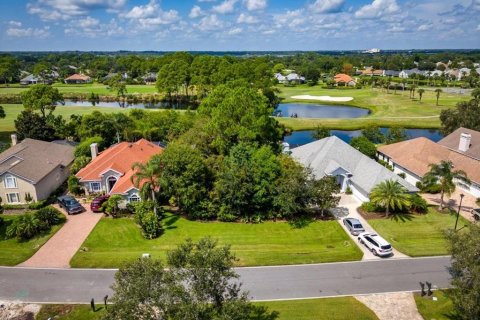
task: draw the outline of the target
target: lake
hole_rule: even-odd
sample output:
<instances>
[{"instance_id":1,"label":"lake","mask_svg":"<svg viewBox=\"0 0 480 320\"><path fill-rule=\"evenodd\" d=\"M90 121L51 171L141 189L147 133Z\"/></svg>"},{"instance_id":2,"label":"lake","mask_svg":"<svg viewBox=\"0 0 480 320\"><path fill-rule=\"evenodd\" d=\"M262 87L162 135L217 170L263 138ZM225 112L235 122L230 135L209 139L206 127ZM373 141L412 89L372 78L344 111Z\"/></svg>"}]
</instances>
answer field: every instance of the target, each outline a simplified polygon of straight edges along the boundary
<instances>
[{"instance_id":1,"label":"lake","mask_svg":"<svg viewBox=\"0 0 480 320\"><path fill-rule=\"evenodd\" d=\"M306 144L316 140L312 137L313 130L309 130L307 131L295 131L290 135L285 137L284 141L289 143L292 148L298 146ZM425 137L435 142L437 142L443 138L443 136L439 130L425 129L405 129L407 135L409 139L420 137ZM361 130L350 131L338 130L330 130L331 134L336 136L342 140L348 143L350 142L352 138L357 137L361 135ZM379 128L383 134L387 134L388 128Z\"/></svg>"},{"instance_id":2,"label":"lake","mask_svg":"<svg viewBox=\"0 0 480 320\"><path fill-rule=\"evenodd\" d=\"M290 117L294 114L296 114L298 118L357 118L368 115L371 112L367 109L364 109L355 107L347 106L337 106L317 104L295 103L283 103L278 106L276 110L275 115L282 117Z\"/></svg>"}]
</instances>

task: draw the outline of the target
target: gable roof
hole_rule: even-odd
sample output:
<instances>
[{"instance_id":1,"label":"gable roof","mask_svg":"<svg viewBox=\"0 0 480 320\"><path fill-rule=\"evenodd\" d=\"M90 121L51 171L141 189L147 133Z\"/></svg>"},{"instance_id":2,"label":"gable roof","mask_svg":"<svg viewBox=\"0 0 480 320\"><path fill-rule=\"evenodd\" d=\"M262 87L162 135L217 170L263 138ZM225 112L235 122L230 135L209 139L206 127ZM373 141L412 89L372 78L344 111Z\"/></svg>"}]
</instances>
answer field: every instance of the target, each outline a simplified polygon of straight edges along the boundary
<instances>
[{"instance_id":1,"label":"gable roof","mask_svg":"<svg viewBox=\"0 0 480 320\"><path fill-rule=\"evenodd\" d=\"M345 82L343 83L348 83L352 81L354 81L354 79L350 76L346 74L338 74L334 76L334 80L336 83Z\"/></svg>"},{"instance_id":2,"label":"gable roof","mask_svg":"<svg viewBox=\"0 0 480 320\"><path fill-rule=\"evenodd\" d=\"M19 143L0 154L0 174L9 173L17 176L29 181L33 184L37 183L59 166L68 167L74 160L73 147L68 145L31 139L28 138Z\"/></svg>"},{"instance_id":3,"label":"gable roof","mask_svg":"<svg viewBox=\"0 0 480 320\"><path fill-rule=\"evenodd\" d=\"M367 193L371 192L372 188L381 182L392 179L399 182L410 192L417 192L418 189L391 171L386 168L335 136L332 136L292 149L292 156L305 166L311 167L315 176L321 178L338 170L348 172L352 174L350 181Z\"/></svg>"},{"instance_id":4,"label":"gable roof","mask_svg":"<svg viewBox=\"0 0 480 320\"><path fill-rule=\"evenodd\" d=\"M378 151L391 158L393 162L422 178L430 169L429 164L438 164L443 160L452 162L456 170L463 170L472 181L480 184L480 161L474 159L466 156L458 152L451 150L424 137L418 138L379 147Z\"/></svg>"},{"instance_id":5,"label":"gable roof","mask_svg":"<svg viewBox=\"0 0 480 320\"><path fill-rule=\"evenodd\" d=\"M74 74L70 76L65 79L66 80L76 80L74 81L80 80L87 81L91 79L90 77L82 74Z\"/></svg>"},{"instance_id":6,"label":"gable roof","mask_svg":"<svg viewBox=\"0 0 480 320\"><path fill-rule=\"evenodd\" d=\"M42 81L42 78L38 76L32 75L34 74L29 74L29 75L21 79L20 82L29 82L34 81L39 82L37 81Z\"/></svg>"},{"instance_id":7,"label":"gable roof","mask_svg":"<svg viewBox=\"0 0 480 320\"><path fill-rule=\"evenodd\" d=\"M132 165L137 162L142 163L146 163L154 155L162 152L164 149L144 139L142 139L134 143L126 142L122 142L111 147L102 152L84 168L79 171L76 175L81 182L92 181L100 181L104 174L111 170L117 171L121 176L115 184L110 193L115 194L119 193L122 194L134 187L130 177L135 173L132 169Z\"/></svg>"},{"instance_id":8,"label":"gable roof","mask_svg":"<svg viewBox=\"0 0 480 320\"><path fill-rule=\"evenodd\" d=\"M461 127L456 130L438 142L438 144L447 148L453 151L460 153L480 161L480 132L474 130ZM471 141L470 147L466 152L462 152L458 150L460 138L461 133L467 133L471 135Z\"/></svg>"}]
</instances>

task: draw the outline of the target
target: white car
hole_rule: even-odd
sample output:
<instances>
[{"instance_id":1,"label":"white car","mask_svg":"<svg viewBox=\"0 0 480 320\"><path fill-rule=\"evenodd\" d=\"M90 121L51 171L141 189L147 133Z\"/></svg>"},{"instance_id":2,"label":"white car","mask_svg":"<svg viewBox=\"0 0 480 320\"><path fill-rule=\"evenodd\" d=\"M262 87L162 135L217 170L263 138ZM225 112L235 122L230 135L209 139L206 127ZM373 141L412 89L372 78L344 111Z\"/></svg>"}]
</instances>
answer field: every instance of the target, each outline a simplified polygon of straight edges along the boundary
<instances>
[{"instance_id":1,"label":"white car","mask_svg":"<svg viewBox=\"0 0 480 320\"><path fill-rule=\"evenodd\" d=\"M361 233L358 237L358 241L366 246L374 255L379 256L388 256L393 254L392 247L387 241L375 233Z\"/></svg>"}]
</instances>

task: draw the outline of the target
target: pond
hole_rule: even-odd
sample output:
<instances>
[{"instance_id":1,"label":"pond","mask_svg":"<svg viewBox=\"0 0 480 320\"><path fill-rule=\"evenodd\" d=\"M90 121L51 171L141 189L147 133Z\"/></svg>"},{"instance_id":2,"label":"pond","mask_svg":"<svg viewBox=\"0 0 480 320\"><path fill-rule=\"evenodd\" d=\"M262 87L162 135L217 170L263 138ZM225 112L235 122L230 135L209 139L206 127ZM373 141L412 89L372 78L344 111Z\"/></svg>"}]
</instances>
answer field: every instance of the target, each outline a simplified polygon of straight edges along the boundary
<instances>
[{"instance_id":1,"label":"pond","mask_svg":"<svg viewBox=\"0 0 480 320\"><path fill-rule=\"evenodd\" d=\"M313 130L309 130L307 131L298 131L294 132L290 135L285 137L284 141L289 143L292 148L298 146L306 144L316 140L312 137ZM437 142L443 138L443 136L439 130L425 129L405 129L407 135L409 139L420 137L425 137L435 142ZM352 138L356 137L361 135L361 130L350 131L338 130L331 130L330 133L336 136L342 140L348 143L350 142ZM388 128L379 128L384 135L388 132Z\"/></svg>"},{"instance_id":2,"label":"pond","mask_svg":"<svg viewBox=\"0 0 480 320\"><path fill-rule=\"evenodd\" d=\"M174 104L167 102L154 102L156 103L142 102L132 103L115 101L107 102L101 101L93 103L87 100L65 100L64 106L86 107L90 107L94 106L101 107L111 108L115 107L141 109L188 109L189 105L182 103L174 103Z\"/></svg>"},{"instance_id":3,"label":"pond","mask_svg":"<svg viewBox=\"0 0 480 320\"><path fill-rule=\"evenodd\" d=\"M354 107L341 105L337 106L317 104L295 103L283 103L278 106L276 110L275 115L281 117L290 117L294 115L299 118L356 118L368 115L371 112L367 109L365 109Z\"/></svg>"}]
</instances>

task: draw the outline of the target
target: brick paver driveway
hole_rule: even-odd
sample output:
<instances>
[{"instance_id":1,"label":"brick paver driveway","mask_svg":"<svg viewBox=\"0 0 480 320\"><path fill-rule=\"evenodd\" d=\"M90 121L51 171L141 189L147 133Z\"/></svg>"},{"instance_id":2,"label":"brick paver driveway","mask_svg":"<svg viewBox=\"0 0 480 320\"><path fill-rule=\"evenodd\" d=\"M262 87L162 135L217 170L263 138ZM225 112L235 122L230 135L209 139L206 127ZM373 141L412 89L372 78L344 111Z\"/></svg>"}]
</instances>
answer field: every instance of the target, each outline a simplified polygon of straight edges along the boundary
<instances>
[{"instance_id":1,"label":"brick paver driveway","mask_svg":"<svg viewBox=\"0 0 480 320\"><path fill-rule=\"evenodd\" d=\"M464 194L464 198L462 201L462 205L460 213L464 218L474 223L474 218L471 212L472 209L480 207L476 203L476 198L459 188L455 188L457 189L449 196L445 194L444 199L445 206L449 207L457 212L458 210L460 199L460 194ZM428 203L435 205L440 205L440 193L436 194L420 194Z\"/></svg>"},{"instance_id":2,"label":"brick paver driveway","mask_svg":"<svg viewBox=\"0 0 480 320\"><path fill-rule=\"evenodd\" d=\"M81 246L102 216L100 213L92 213L88 205L83 206L88 210L78 215L66 215L67 220L63 227L29 259L18 265L22 267L37 267L60 268L66 268L71 267L69 263L71 259Z\"/></svg>"}]
</instances>

